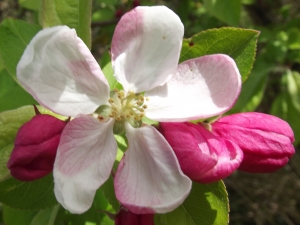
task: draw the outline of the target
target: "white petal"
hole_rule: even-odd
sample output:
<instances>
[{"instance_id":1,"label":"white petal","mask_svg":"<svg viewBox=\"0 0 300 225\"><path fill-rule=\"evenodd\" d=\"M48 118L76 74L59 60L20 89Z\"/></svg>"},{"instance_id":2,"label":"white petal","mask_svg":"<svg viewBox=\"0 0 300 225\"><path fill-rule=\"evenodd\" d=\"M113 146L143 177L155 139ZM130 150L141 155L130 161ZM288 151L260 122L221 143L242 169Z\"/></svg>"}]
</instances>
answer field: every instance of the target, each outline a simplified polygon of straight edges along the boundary
<instances>
[{"instance_id":1,"label":"white petal","mask_svg":"<svg viewBox=\"0 0 300 225\"><path fill-rule=\"evenodd\" d=\"M163 85L171 75L176 71L183 38L184 28L178 16L172 11L166 7L162 6L156 6L152 7L137 7L123 16L117 26L113 37L111 50L112 54L113 66L116 78L123 86L125 91L130 91L137 93L149 90L157 86Z\"/></svg>"},{"instance_id":2,"label":"white petal","mask_svg":"<svg viewBox=\"0 0 300 225\"><path fill-rule=\"evenodd\" d=\"M147 105L146 116L151 119L163 122L182 122L202 118L206 118L220 114L230 109L235 102L240 92L241 86L241 77L237 67L233 59L226 55L218 54L214 55L209 55L186 61L178 65L177 74L168 83L161 87L156 88L150 91L145 93L145 97L149 98Z\"/></svg>"},{"instance_id":3,"label":"white petal","mask_svg":"<svg viewBox=\"0 0 300 225\"><path fill-rule=\"evenodd\" d=\"M54 166L55 193L57 200L61 203L63 207L73 213L83 213L89 209L93 201L96 190L108 179L116 156L117 149L117 145L112 131L114 122L112 119L106 123L101 123L95 118L88 116L82 116L75 119L68 123L62 134Z\"/></svg>"},{"instance_id":4,"label":"white petal","mask_svg":"<svg viewBox=\"0 0 300 225\"><path fill-rule=\"evenodd\" d=\"M76 31L65 26L56 26L58 27L47 28L41 31L33 38L23 54L17 68L17 77L26 90L42 105L55 112L67 116L76 116L79 114L88 114L94 112L96 108L103 104L107 103L109 96L109 89L108 84L99 66L87 47L81 39L76 36Z\"/></svg>"},{"instance_id":5,"label":"white petal","mask_svg":"<svg viewBox=\"0 0 300 225\"><path fill-rule=\"evenodd\" d=\"M191 180L182 173L176 157L172 149L164 138L154 127L148 126L137 128L133 128L128 124L126 124L126 135L128 139L129 147L119 165L115 180L115 190L117 198L121 203L131 211L136 214L155 213L165 213L171 211L180 205L185 199L190 192L191 184Z\"/></svg>"}]
</instances>

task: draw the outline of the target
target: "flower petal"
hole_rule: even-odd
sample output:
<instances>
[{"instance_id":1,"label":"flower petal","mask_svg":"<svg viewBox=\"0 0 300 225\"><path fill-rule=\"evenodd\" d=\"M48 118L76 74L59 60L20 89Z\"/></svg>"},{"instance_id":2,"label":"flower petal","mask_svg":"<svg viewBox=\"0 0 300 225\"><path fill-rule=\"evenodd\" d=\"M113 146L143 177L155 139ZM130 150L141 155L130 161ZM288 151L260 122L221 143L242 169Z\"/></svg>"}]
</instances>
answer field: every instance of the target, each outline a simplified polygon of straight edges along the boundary
<instances>
[{"instance_id":1,"label":"flower petal","mask_svg":"<svg viewBox=\"0 0 300 225\"><path fill-rule=\"evenodd\" d=\"M217 153L218 157L218 161L216 165L212 169L201 176L202 177L196 180L197 181L203 183L210 183L218 181L227 177L233 173L240 165L243 159L243 153L241 149L235 144L234 143L227 140L218 139L219 143L220 141L220 147L215 149Z\"/></svg>"},{"instance_id":2,"label":"flower petal","mask_svg":"<svg viewBox=\"0 0 300 225\"><path fill-rule=\"evenodd\" d=\"M26 90L42 105L59 114L67 116L76 116L81 113L86 114L94 112L99 105L106 104L109 97L109 89L108 84L99 66L87 47L81 39L77 37L75 30L64 26L56 26L58 27L47 28L39 32L31 41L24 52L17 67L17 77Z\"/></svg>"},{"instance_id":3,"label":"flower petal","mask_svg":"<svg viewBox=\"0 0 300 225\"><path fill-rule=\"evenodd\" d=\"M185 199L190 192L191 184L191 180L182 173L176 157L173 151L167 142L159 132L154 127L146 126L139 128L133 128L128 124L126 124L126 135L128 139L129 147L119 165L115 180L115 190L117 198L120 202L132 212L138 214L144 214L165 213L171 211L180 205Z\"/></svg>"},{"instance_id":4,"label":"flower petal","mask_svg":"<svg viewBox=\"0 0 300 225\"><path fill-rule=\"evenodd\" d=\"M184 28L178 16L172 11L166 7L162 6L155 6L153 7L137 7L123 16L117 26L113 37L111 50L113 63L116 79L123 85L125 92L130 91L137 93L149 90L157 86L163 85L171 75L176 71L183 38Z\"/></svg>"},{"instance_id":5,"label":"flower petal","mask_svg":"<svg viewBox=\"0 0 300 225\"><path fill-rule=\"evenodd\" d=\"M163 122L181 122L195 119L211 117L222 113L230 109L235 102L240 92L241 86L241 76L233 59L226 55L218 54L213 55L209 55L186 61L178 65L176 76L173 77L168 83L161 87L158 87L146 93L145 96L149 98L147 105L146 116L154 120L157 120Z\"/></svg>"},{"instance_id":6,"label":"flower petal","mask_svg":"<svg viewBox=\"0 0 300 225\"><path fill-rule=\"evenodd\" d=\"M182 171L192 180L202 183L209 183L218 181L227 177L235 170L239 167L243 158L243 152L238 146L228 141L220 139L204 127L203 124L195 124L187 122L183 123L160 123L158 130L161 132L173 149L179 161Z\"/></svg>"},{"instance_id":7,"label":"flower petal","mask_svg":"<svg viewBox=\"0 0 300 225\"><path fill-rule=\"evenodd\" d=\"M83 116L75 119L68 123L62 134L54 166L55 193L57 200L61 203L63 207L73 213L83 213L91 206L96 191L109 177L116 155L117 149L117 145L112 131L114 122L112 119L106 123L102 123L90 116Z\"/></svg>"}]
</instances>

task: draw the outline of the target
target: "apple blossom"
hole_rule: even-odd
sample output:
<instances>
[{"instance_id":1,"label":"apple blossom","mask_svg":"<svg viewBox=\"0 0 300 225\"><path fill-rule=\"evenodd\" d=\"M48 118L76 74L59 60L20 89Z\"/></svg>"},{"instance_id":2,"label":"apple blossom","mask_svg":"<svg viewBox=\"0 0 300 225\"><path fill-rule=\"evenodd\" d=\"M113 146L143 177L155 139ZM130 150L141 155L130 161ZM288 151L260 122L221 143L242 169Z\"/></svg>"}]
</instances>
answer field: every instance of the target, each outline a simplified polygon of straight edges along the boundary
<instances>
[{"instance_id":1,"label":"apple blossom","mask_svg":"<svg viewBox=\"0 0 300 225\"><path fill-rule=\"evenodd\" d=\"M294 135L292 130L288 123L274 116L255 112L249 112L245 113L239 113L223 117L219 119L211 125L213 132L220 137L235 143L241 148L244 154L244 158L239 168L240 170L248 172L259 173L263 173L272 172L281 168L287 164L289 160L295 152L292 142L294 142Z\"/></svg>"},{"instance_id":2,"label":"apple blossom","mask_svg":"<svg viewBox=\"0 0 300 225\"><path fill-rule=\"evenodd\" d=\"M241 81L239 72L233 59L228 56L220 54L204 56L186 61L178 65L184 29L179 17L163 5L154 7L137 7L123 16L116 27L111 46L112 62L115 77L122 85L124 90L109 91L108 83L96 61L81 39L77 37L75 31L65 26L60 26L44 29L35 36L27 47L17 67L17 77L26 89L43 106L59 114L73 117L63 131L54 166L55 195L57 199L65 208L74 213L83 213L91 206L96 191L109 177L116 157L117 145L113 134L126 132L128 147L118 167L114 180L116 196L123 206L136 214L149 214L169 212L181 204L190 192L191 180L181 171L177 158L169 144L154 127L142 125L143 116L159 121L180 122L217 115L228 110L234 103L240 91Z\"/></svg>"},{"instance_id":3,"label":"apple blossom","mask_svg":"<svg viewBox=\"0 0 300 225\"><path fill-rule=\"evenodd\" d=\"M197 182L204 183L209 183L217 181L227 177L228 176L239 167L243 157L243 153L237 145L227 140L220 139L204 127L201 123L195 124L188 122L183 123L160 123L158 130L161 132L173 149L177 157L182 170L188 177Z\"/></svg>"},{"instance_id":4,"label":"apple blossom","mask_svg":"<svg viewBox=\"0 0 300 225\"><path fill-rule=\"evenodd\" d=\"M29 121L24 124L19 130L15 138L14 147L9 160L7 166L12 176L17 179L23 181L32 181L43 177L52 172L55 158L61 135L62 132L67 123L56 118L50 115L42 114L38 114Z\"/></svg>"}]
</instances>

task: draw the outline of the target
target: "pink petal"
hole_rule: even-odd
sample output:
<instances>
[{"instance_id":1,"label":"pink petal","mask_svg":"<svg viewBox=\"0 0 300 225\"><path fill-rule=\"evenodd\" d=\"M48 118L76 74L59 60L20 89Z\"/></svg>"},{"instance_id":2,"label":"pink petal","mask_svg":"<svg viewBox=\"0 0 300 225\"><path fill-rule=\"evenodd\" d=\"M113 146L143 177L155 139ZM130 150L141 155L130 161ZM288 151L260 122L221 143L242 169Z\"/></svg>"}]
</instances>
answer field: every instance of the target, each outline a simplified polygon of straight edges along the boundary
<instances>
[{"instance_id":1,"label":"pink petal","mask_svg":"<svg viewBox=\"0 0 300 225\"><path fill-rule=\"evenodd\" d=\"M238 146L225 140L220 139L201 125L202 124L195 124L187 122L185 123L160 123L159 131L162 133L173 149L177 157L183 172L193 180L202 183L211 183L225 178L238 168L243 158L243 153Z\"/></svg>"},{"instance_id":2,"label":"pink petal","mask_svg":"<svg viewBox=\"0 0 300 225\"><path fill-rule=\"evenodd\" d=\"M212 141L211 141L214 145L207 141L209 137L205 138L202 134L203 128L195 124L189 123L160 123L159 130L171 146L174 151L179 162L180 166L182 170L187 176L193 180L199 179L202 175L213 168L217 163L218 157L215 153L214 148L220 146L214 146L220 142L213 142L215 137L211 134ZM204 132L210 132L205 130L204 130Z\"/></svg>"},{"instance_id":3,"label":"pink petal","mask_svg":"<svg viewBox=\"0 0 300 225\"><path fill-rule=\"evenodd\" d=\"M42 105L55 112L62 115L75 117L79 114L88 114L93 112L101 105L106 103L109 96L109 89L108 84L99 66L87 47L81 39L77 37L75 30L64 26L56 26L58 27L47 28L39 32L31 41L24 52L17 67L17 77L26 90Z\"/></svg>"},{"instance_id":4,"label":"pink petal","mask_svg":"<svg viewBox=\"0 0 300 225\"><path fill-rule=\"evenodd\" d=\"M128 124L126 124L126 135L128 139L129 147L119 165L115 180L115 190L117 198L122 204L132 212L138 214L144 214L165 213L171 211L180 205L185 199L190 192L191 184L190 179L183 174L173 151L169 145L163 137L154 127L146 126L139 128L133 128Z\"/></svg>"},{"instance_id":5,"label":"pink petal","mask_svg":"<svg viewBox=\"0 0 300 225\"><path fill-rule=\"evenodd\" d=\"M235 144L227 140L225 140L219 139L220 143L221 143L220 148L215 149L217 153L218 157L218 161L215 167L213 168L209 171L204 174L203 175L200 179L196 180L197 181L203 183L211 183L225 178L232 174L236 169L238 169L243 159L243 153L241 149Z\"/></svg>"},{"instance_id":6,"label":"pink petal","mask_svg":"<svg viewBox=\"0 0 300 225\"><path fill-rule=\"evenodd\" d=\"M123 86L125 91L132 91L135 93L143 92L164 84L171 74L174 74L177 66L183 38L184 28L178 16L172 11L166 7L162 6L155 6L153 7L137 7L123 16L117 26L113 37L111 50L114 70L116 78Z\"/></svg>"},{"instance_id":7,"label":"pink petal","mask_svg":"<svg viewBox=\"0 0 300 225\"><path fill-rule=\"evenodd\" d=\"M157 120L163 122L180 122L209 117L220 114L230 109L235 102L240 92L241 86L241 76L233 59L226 55L217 54L215 55L209 55L186 61L178 65L176 76L173 77L168 83L161 87L155 88L144 95L150 99L147 103L148 108L146 112L146 116L154 120Z\"/></svg>"},{"instance_id":8,"label":"pink petal","mask_svg":"<svg viewBox=\"0 0 300 225\"><path fill-rule=\"evenodd\" d=\"M116 156L117 146L112 130L113 128L114 120L111 120L106 123L102 123L90 116L82 116L75 119L68 123L62 134L55 162L54 169L55 193L57 200L61 203L63 207L73 213L82 213L89 209L93 201L96 190L108 179Z\"/></svg>"}]
</instances>

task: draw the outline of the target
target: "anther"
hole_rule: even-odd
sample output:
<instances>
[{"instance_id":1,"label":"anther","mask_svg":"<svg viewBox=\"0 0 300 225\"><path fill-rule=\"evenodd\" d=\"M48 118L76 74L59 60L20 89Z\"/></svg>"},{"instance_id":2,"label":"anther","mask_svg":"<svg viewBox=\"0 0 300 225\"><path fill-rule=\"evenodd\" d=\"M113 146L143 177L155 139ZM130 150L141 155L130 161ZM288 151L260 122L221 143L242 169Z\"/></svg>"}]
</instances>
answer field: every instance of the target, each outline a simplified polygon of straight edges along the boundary
<instances>
[{"instance_id":1,"label":"anther","mask_svg":"<svg viewBox=\"0 0 300 225\"><path fill-rule=\"evenodd\" d=\"M147 108L147 105L145 105L141 106L145 109Z\"/></svg>"},{"instance_id":2,"label":"anther","mask_svg":"<svg viewBox=\"0 0 300 225\"><path fill-rule=\"evenodd\" d=\"M114 104L114 100L111 98L109 98L108 102L112 104L113 102Z\"/></svg>"}]
</instances>

